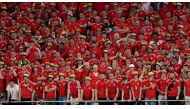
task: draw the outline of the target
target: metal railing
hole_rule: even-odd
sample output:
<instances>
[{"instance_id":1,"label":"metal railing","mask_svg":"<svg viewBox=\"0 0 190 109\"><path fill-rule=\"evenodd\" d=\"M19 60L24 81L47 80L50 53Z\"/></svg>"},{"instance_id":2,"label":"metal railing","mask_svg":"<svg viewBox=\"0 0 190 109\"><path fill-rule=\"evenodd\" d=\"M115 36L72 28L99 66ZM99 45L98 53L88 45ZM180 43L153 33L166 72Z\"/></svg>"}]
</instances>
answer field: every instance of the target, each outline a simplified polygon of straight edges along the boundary
<instances>
[{"instance_id":1,"label":"metal railing","mask_svg":"<svg viewBox=\"0 0 190 109\"><path fill-rule=\"evenodd\" d=\"M48 101L45 100L41 101L8 101L10 102L4 101L0 101L0 104L5 103L70 103L70 101ZM81 100L77 102L84 103L88 102L93 103L108 102L120 103L125 102L136 102L138 101L130 100L132 101L124 100L92 100L94 101L90 100ZM180 102L190 102L190 98L189 100L140 100L140 102L148 102L152 101L160 103L161 102L173 102L171 101Z\"/></svg>"}]
</instances>

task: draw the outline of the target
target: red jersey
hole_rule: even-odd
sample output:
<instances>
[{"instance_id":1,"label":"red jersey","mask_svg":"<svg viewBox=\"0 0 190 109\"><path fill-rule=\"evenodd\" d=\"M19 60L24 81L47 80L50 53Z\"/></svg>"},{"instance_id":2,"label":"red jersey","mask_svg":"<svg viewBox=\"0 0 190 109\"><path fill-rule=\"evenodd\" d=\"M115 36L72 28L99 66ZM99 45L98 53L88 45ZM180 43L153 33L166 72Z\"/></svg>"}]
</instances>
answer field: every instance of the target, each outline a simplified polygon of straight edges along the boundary
<instances>
[{"instance_id":1,"label":"red jersey","mask_svg":"<svg viewBox=\"0 0 190 109\"><path fill-rule=\"evenodd\" d=\"M145 90L145 92L146 98L151 99L156 98L156 87L152 88L150 88ZM155 80L149 81L151 80L148 80L144 82L144 86L149 87L152 85L150 84L155 84L156 86L156 81Z\"/></svg>"},{"instance_id":2,"label":"red jersey","mask_svg":"<svg viewBox=\"0 0 190 109\"><path fill-rule=\"evenodd\" d=\"M138 99L140 95L140 90L141 92L140 88L142 88L142 83L139 79L137 80L132 79L130 82L131 89L134 91L134 96L136 97L132 99Z\"/></svg>"},{"instance_id":3,"label":"red jersey","mask_svg":"<svg viewBox=\"0 0 190 109\"><path fill-rule=\"evenodd\" d=\"M118 85L117 81L109 81L111 80L107 81L106 86L106 87L108 90L108 97L112 99L114 99L116 96L117 91L118 87Z\"/></svg>"},{"instance_id":4,"label":"red jersey","mask_svg":"<svg viewBox=\"0 0 190 109\"><path fill-rule=\"evenodd\" d=\"M91 78L91 83L93 86L94 88L96 83L99 79L99 72L96 76L94 73L89 73L89 77Z\"/></svg>"},{"instance_id":5,"label":"red jersey","mask_svg":"<svg viewBox=\"0 0 190 109\"><path fill-rule=\"evenodd\" d=\"M45 95L45 99L55 99L56 97L56 90L53 91L49 92L46 92ZM50 83L51 82L47 82L45 85L46 88L47 86L48 90L50 88L52 88L58 85L54 82Z\"/></svg>"},{"instance_id":6,"label":"red jersey","mask_svg":"<svg viewBox=\"0 0 190 109\"><path fill-rule=\"evenodd\" d=\"M130 97L130 92L131 94L130 89L131 91L130 87L131 89L129 82L128 84L122 83L122 89L124 93L124 100L128 100Z\"/></svg>"},{"instance_id":7,"label":"red jersey","mask_svg":"<svg viewBox=\"0 0 190 109\"><path fill-rule=\"evenodd\" d=\"M34 87L35 92L36 92L38 100L39 99L43 99L43 93L44 85L43 84L39 86L39 85L36 84Z\"/></svg>"},{"instance_id":8,"label":"red jersey","mask_svg":"<svg viewBox=\"0 0 190 109\"><path fill-rule=\"evenodd\" d=\"M28 90L28 88L32 88L32 90L34 86L33 86L32 82L28 82L22 81L20 84L21 94L21 98L31 98L32 96L32 92Z\"/></svg>"},{"instance_id":9,"label":"red jersey","mask_svg":"<svg viewBox=\"0 0 190 109\"><path fill-rule=\"evenodd\" d=\"M190 80L189 79L185 81L184 80L184 84L186 88L186 91L185 96L190 96Z\"/></svg>"},{"instance_id":10,"label":"red jersey","mask_svg":"<svg viewBox=\"0 0 190 109\"><path fill-rule=\"evenodd\" d=\"M78 89L82 88L80 86L80 82L76 80L73 82L69 82L68 87L70 90L70 91L72 98L78 98Z\"/></svg>"},{"instance_id":11,"label":"red jersey","mask_svg":"<svg viewBox=\"0 0 190 109\"><path fill-rule=\"evenodd\" d=\"M67 91L68 85L68 81L64 80L65 81L58 81L57 85L58 83L58 89L59 97L62 97L67 96Z\"/></svg>"},{"instance_id":12,"label":"red jersey","mask_svg":"<svg viewBox=\"0 0 190 109\"><path fill-rule=\"evenodd\" d=\"M94 88L91 83L88 87L85 82L84 84L83 82L82 86L83 94L83 100L91 100L92 98L92 91Z\"/></svg>"},{"instance_id":13,"label":"red jersey","mask_svg":"<svg viewBox=\"0 0 190 109\"><path fill-rule=\"evenodd\" d=\"M98 92L97 95L98 98L106 98L105 89L106 91L106 82L108 81L104 80L99 80L96 82L95 89L97 89Z\"/></svg>"},{"instance_id":14,"label":"red jersey","mask_svg":"<svg viewBox=\"0 0 190 109\"><path fill-rule=\"evenodd\" d=\"M174 83L172 80L169 80L167 85L168 87L168 96L174 97L177 96L178 91L178 87L180 87L180 83L177 79Z\"/></svg>"},{"instance_id":15,"label":"red jersey","mask_svg":"<svg viewBox=\"0 0 190 109\"><path fill-rule=\"evenodd\" d=\"M0 79L0 88L1 92L3 90L5 90L5 86L4 79ZM6 72L6 70L4 69L1 70L1 75L4 75Z\"/></svg>"},{"instance_id":16,"label":"red jersey","mask_svg":"<svg viewBox=\"0 0 190 109\"><path fill-rule=\"evenodd\" d=\"M165 79L159 79L157 82L157 86L159 89L160 90L164 92L165 92L165 91L167 87L168 79L164 80ZM164 95L164 94L159 93L159 95L165 96Z\"/></svg>"}]
</instances>

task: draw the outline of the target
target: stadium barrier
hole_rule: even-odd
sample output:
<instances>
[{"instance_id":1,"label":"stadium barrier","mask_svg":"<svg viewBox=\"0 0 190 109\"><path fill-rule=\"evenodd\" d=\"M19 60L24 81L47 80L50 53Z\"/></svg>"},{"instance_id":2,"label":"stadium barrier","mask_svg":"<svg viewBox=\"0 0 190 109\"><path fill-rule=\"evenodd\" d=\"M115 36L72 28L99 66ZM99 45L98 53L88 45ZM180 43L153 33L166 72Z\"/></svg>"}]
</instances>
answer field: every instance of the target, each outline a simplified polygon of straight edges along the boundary
<instances>
[{"instance_id":1,"label":"stadium barrier","mask_svg":"<svg viewBox=\"0 0 190 109\"><path fill-rule=\"evenodd\" d=\"M42 100L44 101L9 101L8 103L69 103L69 101L48 101ZM92 103L107 102L112 102L116 103L129 102L128 100L99 100L95 101L94 99L94 101L88 100L80 100L79 102L83 103L88 102ZM158 102L167 102L171 101L175 102L173 101L178 102L190 102L190 98L189 100L142 100L139 102L148 102L152 101L160 103ZM0 101L0 104L6 103L8 102L6 101ZM132 100L131 100L130 102L137 102Z\"/></svg>"}]
</instances>

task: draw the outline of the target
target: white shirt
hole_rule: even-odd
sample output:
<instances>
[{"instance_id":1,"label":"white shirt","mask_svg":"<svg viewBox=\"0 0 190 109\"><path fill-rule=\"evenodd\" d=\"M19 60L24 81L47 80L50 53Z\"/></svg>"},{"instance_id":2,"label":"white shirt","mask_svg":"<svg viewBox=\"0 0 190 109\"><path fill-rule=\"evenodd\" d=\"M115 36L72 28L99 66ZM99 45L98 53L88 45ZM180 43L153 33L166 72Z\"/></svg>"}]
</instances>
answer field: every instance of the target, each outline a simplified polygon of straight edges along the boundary
<instances>
[{"instance_id":1,"label":"white shirt","mask_svg":"<svg viewBox=\"0 0 190 109\"><path fill-rule=\"evenodd\" d=\"M17 93L19 90L19 86L16 84L14 84L14 87L12 87L8 84L7 88L5 89L10 93L11 99L12 100L18 100Z\"/></svg>"}]
</instances>

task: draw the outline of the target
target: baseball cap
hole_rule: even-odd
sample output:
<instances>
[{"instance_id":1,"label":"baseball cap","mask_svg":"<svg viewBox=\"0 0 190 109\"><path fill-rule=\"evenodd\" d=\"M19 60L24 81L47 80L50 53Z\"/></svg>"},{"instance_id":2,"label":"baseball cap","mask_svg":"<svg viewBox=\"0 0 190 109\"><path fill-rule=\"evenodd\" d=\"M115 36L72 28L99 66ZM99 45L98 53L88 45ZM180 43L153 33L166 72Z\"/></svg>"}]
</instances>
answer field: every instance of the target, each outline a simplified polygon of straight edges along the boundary
<instances>
[{"instance_id":1,"label":"baseball cap","mask_svg":"<svg viewBox=\"0 0 190 109\"><path fill-rule=\"evenodd\" d=\"M153 72L149 72L148 75L149 77L154 76L154 73Z\"/></svg>"},{"instance_id":2,"label":"baseball cap","mask_svg":"<svg viewBox=\"0 0 190 109\"><path fill-rule=\"evenodd\" d=\"M85 80L90 81L91 79L88 75L87 77L86 75Z\"/></svg>"},{"instance_id":3,"label":"baseball cap","mask_svg":"<svg viewBox=\"0 0 190 109\"><path fill-rule=\"evenodd\" d=\"M130 64L129 67L130 68L134 68L134 64Z\"/></svg>"},{"instance_id":4,"label":"baseball cap","mask_svg":"<svg viewBox=\"0 0 190 109\"><path fill-rule=\"evenodd\" d=\"M25 73L24 76L25 77L29 77L29 75Z\"/></svg>"},{"instance_id":5,"label":"baseball cap","mask_svg":"<svg viewBox=\"0 0 190 109\"><path fill-rule=\"evenodd\" d=\"M62 73L60 73L59 76L64 76L64 77L66 76Z\"/></svg>"},{"instance_id":6,"label":"baseball cap","mask_svg":"<svg viewBox=\"0 0 190 109\"><path fill-rule=\"evenodd\" d=\"M70 78L75 78L75 76L76 75L72 74L71 73Z\"/></svg>"},{"instance_id":7,"label":"baseball cap","mask_svg":"<svg viewBox=\"0 0 190 109\"><path fill-rule=\"evenodd\" d=\"M48 75L49 78L53 78L53 75Z\"/></svg>"},{"instance_id":8,"label":"baseball cap","mask_svg":"<svg viewBox=\"0 0 190 109\"><path fill-rule=\"evenodd\" d=\"M4 62L0 61L0 65L4 65Z\"/></svg>"}]
</instances>

